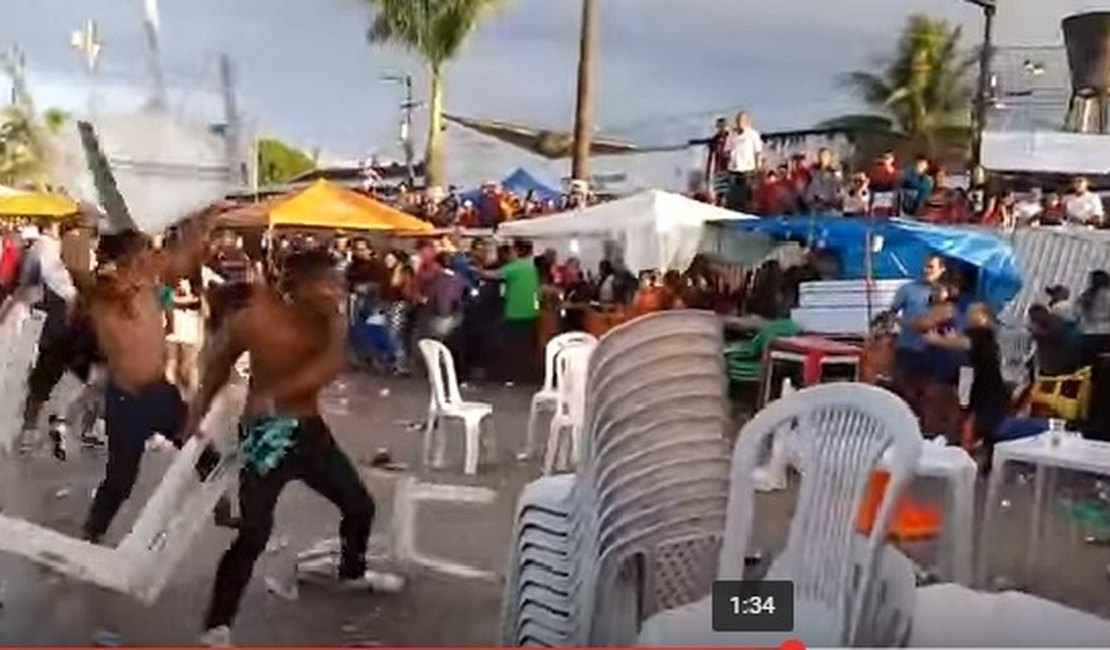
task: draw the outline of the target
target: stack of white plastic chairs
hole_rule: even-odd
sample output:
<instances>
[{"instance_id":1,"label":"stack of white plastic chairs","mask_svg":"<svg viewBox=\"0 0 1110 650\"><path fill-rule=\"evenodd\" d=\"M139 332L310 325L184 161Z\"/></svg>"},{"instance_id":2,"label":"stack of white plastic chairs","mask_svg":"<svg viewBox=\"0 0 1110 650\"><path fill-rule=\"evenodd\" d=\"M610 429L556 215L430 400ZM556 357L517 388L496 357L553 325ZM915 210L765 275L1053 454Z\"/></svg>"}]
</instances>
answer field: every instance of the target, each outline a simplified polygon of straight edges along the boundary
<instances>
[{"instance_id":1,"label":"stack of white plastic chairs","mask_svg":"<svg viewBox=\"0 0 1110 650\"><path fill-rule=\"evenodd\" d=\"M518 503L503 606L502 642L507 645L626 645L635 640L639 622L654 613L690 602L708 593L723 532L727 496L726 389L720 318L708 312L672 311L643 317L613 330L599 342L590 359L581 453L576 473L541 478L524 488Z\"/></svg>"},{"instance_id":2,"label":"stack of white plastic chairs","mask_svg":"<svg viewBox=\"0 0 1110 650\"><path fill-rule=\"evenodd\" d=\"M19 439L22 428L22 410L28 389L27 382L28 374L37 354L37 342L44 323L44 314L32 311L20 303L16 303L0 326L0 399L0 456L12 453Z\"/></svg>"}]
</instances>

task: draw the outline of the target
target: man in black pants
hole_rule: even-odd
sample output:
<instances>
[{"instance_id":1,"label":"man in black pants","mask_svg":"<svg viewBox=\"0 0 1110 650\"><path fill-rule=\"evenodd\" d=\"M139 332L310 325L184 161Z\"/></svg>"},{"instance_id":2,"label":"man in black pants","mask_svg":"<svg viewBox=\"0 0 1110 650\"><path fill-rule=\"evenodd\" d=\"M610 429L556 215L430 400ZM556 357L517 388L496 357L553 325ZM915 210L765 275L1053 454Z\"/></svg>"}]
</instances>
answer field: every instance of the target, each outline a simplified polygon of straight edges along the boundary
<instances>
[{"instance_id":1,"label":"man in black pants","mask_svg":"<svg viewBox=\"0 0 1110 650\"><path fill-rule=\"evenodd\" d=\"M138 475L147 439L158 432L180 445L186 411L179 392L165 379L166 353L163 314L158 292L162 279L184 275L203 251L203 237L197 233L173 253L150 248L148 240L140 233L129 231L112 237L117 256L112 264L102 266L94 277L77 276L91 326L108 369L108 379L105 391L105 424L108 441L108 460L104 478L98 487L84 527L85 539L96 544L101 541L122 504L130 495ZM230 526L230 506L226 501L217 508L217 523ZM211 467L216 460L214 450L202 457L201 466Z\"/></svg>"},{"instance_id":2,"label":"man in black pants","mask_svg":"<svg viewBox=\"0 0 1110 650\"><path fill-rule=\"evenodd\" d=\"M91 367L97 362L96 344L87 322L77 317L78 292L70 273L62 260L60 235L55 224L37 234L23 260L18 287L0 311L2 321L16 302L31 304L46 316L38 344L38 355L28 378L28 394L24 405L22 445L31 442L31 433L37 428L41 412L56 385L68 370L86 384L90 381ZM69 405L66 416L51 415L49 432L55 457L62 461L66 458L65 442L68 416L76 416L89 395L84 394ZM86 394L95 391L95 387L86 387Z\"/></svg>"},{"instance_id":3,"label":"man in black pants","mask_svg":"<svg viewBox=\"0 0 1110 650\"><path fill-rule=\"evenodd\" d=\"M346 324L341 309L346 294L326 251L308 251L294 254L286 261L284 281L280 291L257 285L248 305L230 316L211 344L197 398L190 413L188 430L194 432L242 354L249 353L251 362L251 387L240 431L240 455L244 462L239 482L240 520L239 535L220 560L201 642L210 646L230 645L230 628L258 557L263 553L273 529L275 505L287 482L299 479L340 508L341 561L338 576L341 584L353 589L391 591L401 588L400 577L367 571L365 557L375 506L350 459L339 447L319 413L318 398L321 389L338 377L345 367Z\"/></svg>"}]
</instances>

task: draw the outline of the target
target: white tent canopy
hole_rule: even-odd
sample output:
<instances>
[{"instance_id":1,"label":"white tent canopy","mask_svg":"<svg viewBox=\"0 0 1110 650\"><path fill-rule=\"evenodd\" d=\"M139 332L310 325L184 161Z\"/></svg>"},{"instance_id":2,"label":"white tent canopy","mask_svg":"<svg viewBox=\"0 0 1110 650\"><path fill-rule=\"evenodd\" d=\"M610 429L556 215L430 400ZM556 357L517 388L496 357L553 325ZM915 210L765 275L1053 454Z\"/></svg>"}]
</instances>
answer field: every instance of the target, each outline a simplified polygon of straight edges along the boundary
<instances>
[{"instance_id":1,"label":"white tent canopy","mask_svg":"<svg viewBox=\"0 0 1110 650\"><path fill-rule=\"evenodd\" d=\"M499 236L549 241L593 240L615 242L623 251L623 259L630 271L638 271L650 269L669 270L685 270L699 251L707 222L757 218L750 215L730 211L668 192L650 190L622 199L571 212L502 224L497 231Z\"/></svg>"}]
</instances>

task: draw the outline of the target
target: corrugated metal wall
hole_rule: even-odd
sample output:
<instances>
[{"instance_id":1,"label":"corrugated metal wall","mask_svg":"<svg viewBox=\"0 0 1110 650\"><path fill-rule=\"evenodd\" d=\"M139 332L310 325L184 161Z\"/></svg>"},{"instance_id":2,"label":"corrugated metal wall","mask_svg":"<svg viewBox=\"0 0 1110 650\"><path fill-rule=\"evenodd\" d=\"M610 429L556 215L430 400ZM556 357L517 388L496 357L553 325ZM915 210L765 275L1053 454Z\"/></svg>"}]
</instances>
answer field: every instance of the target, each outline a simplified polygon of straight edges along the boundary
<instances>
[{"instance_id":1,"label":"corrugated metal wall","mask_svg":"<svg viewBox=\"0 0 1110 650\"><path fill-rule=\"evenodd\" d=\"M1011 324L1021 324L1029 306L1036 302L1046 300L1044 288L1057 284L1071 288L1073 298L1084 289L1089 272L1096 269L1110 270L1110 232L1089 230L1080 228L1024 228L1016 231L1010 236L1016 260L1022 274L1023 284L1021 291L1004 310L1001 317L1004 322Z\"/></svg>"}]
</instances>

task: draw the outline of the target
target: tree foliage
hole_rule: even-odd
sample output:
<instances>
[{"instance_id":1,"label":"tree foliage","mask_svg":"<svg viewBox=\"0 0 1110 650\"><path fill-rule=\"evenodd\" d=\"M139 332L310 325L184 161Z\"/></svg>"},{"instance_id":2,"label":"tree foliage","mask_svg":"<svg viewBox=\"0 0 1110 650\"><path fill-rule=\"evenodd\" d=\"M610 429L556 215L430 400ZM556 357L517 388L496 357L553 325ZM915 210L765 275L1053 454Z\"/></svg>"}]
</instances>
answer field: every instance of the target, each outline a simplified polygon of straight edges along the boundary
<instances>
[{"instance_id":1,"label":"tree foliage","mask_svg":"<svg viewBox=\"0 0 1110 650\"><path fill-rule=\"evenodd\" d=\"M275 138L261 138L256 142L259 168L259 185L276 185L286 183L303 174L316 168L316 161L304 152Z\"/></svg>"},{"instance_id":2,"label":"tree foliage","mask_svg":"<svg viewBox=\"0 0 1110 650\"><path fill-rule=\"evenodd\" d=\"M13 53L0 54L0 71L9 80L12 90L12 102L0 109L0 183L12 186L27 185L46 185L46 171L50 153L50 136L57 133L69 118L64 112L52 108L39 116L27 87L21 64Z\"/></svg>"},{"instance_id":3,"label":"tree foliage","mask_svg":"<svg viewBox=\"0 0 1110 650\"><path fill-rule=\"evenodd\" d=\"M502 0L366 0L375 12L368 33L369 42L376 44L386 43L398 46L421 58L427 68L430 85L429 108L429 127L426 157L428 186L441 186L444 179L442 142L443 120L443 74L445 65L458 56L467 39L481 21Z\"/></svg>"},{"instance_id":4,"label":"tree foliage","mask_svg":"<svg viewBox=\"0 0 1110 650\"><path fill-rule=\"evenodd\" d=\"M893 57L877 62L879 72L857 71L843 75L840 82L874 110L891 119L895 127L910 137L932 140L939 131L967 125L975 90L968 77L975 63L975 55L961 48L961 28L951 26L944 20L918 14L910 17L900 37Z\"/></svg>"}]
</instances>

